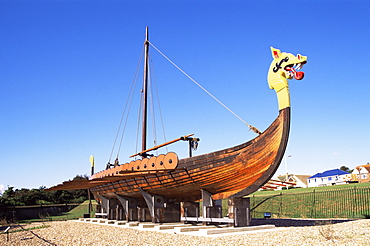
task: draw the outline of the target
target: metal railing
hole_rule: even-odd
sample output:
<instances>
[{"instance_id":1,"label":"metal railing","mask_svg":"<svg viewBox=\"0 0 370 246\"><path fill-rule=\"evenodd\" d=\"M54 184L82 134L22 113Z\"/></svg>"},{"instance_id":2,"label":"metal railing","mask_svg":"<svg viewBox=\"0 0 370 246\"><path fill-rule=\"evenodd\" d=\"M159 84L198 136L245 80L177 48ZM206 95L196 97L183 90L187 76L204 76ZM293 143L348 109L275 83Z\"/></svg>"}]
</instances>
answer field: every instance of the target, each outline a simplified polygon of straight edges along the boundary
<instances>
[{"instance_id":1,"label":"metal railing","mask_svg":"<svg viewBox=\"0 0 370 246\"><path fill-rule=\"evenodd\" d=\"M351 187L351 188L320 190L313 190L309 192L295 193L281 193L267 196L255 195L250 196L251 202L251 216L254 218L263 218L264 212L270 212L272 217L279 218L370 218L370 187Z\"/></svg>"}]
</instances>

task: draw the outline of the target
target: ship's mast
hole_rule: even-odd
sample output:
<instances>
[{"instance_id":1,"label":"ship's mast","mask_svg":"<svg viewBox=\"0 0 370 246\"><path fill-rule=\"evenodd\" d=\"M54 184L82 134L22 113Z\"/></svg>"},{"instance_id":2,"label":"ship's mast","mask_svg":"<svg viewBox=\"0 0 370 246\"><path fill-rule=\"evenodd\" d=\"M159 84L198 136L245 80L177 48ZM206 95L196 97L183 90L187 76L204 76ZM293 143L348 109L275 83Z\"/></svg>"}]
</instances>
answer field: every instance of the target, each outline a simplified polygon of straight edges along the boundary
<instances>
[{"instance_id":1,"label":"ship's mast","mask_svg":"<svg viewBox=\"0 0 370 246\"><path fill-rule=\"evenodd\" d=\"M147 99L148 79L148 58L149 50L148 31L148 27L146 27L146 37L144 45L144 56L145 54L144 62L144 66L143 87L143 102L142 121L142 151L146 150L147 130ZM145 157L147 153L143 153L142 156Z\"/></svg>"}]
</instances>

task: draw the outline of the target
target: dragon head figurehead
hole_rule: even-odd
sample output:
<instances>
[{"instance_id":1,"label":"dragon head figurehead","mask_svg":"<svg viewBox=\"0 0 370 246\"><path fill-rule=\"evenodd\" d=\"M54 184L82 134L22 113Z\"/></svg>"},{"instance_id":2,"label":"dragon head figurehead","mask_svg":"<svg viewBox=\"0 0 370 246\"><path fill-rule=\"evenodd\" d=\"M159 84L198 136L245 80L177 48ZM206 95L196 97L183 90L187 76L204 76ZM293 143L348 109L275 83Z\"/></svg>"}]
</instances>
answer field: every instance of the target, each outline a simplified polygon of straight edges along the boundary
<instances>
[{"instance_id":1,"label":"dragon head figurehead","mask_svg":"<svg viewBox=\"0 0 370 246\"><path fill-rule=\"evenodd\" d=\"M279 108L280 110L287 107L290 107L290 99L289 92L288 79L293 79L300 80L304 78L304 73L300 71L296 71L302 69L303 65L307 63L307 57L299 54L295 56L295 55L288 53L282 52L278 49L271 47L271 49L273 60L270 66L268 74L268 83L270 88L275 90L277 94L278 98Z\"/></svg>"}]
</instances>

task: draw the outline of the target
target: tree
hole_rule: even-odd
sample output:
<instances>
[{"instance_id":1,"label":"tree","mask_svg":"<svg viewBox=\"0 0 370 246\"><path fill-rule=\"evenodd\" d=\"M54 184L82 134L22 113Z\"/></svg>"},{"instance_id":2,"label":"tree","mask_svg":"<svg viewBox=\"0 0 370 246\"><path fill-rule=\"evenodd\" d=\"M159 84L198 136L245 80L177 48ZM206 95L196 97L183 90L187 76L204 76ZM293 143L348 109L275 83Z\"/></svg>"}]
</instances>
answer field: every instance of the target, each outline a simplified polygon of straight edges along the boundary
<instances>
[{"instance_id":1,"label":"tree","mask_svg":"<svg viewBox=\"0 0 370 246\"><path fill-rule=\"evenodd\" d=\"M13 191L14 187L8 187L8 189L4 191L4 192L1 198L2 198L0 201L0 205L9 206L13 206L24 205L24 203L20 202L16 196L16 194L17 190Z\"/></svg>"},{"instance_id":2,"label":"tree","mask_svg":"<svg viewBox=\"0 0 370 246\"><path fill-rule=\"evenodd\" d=\"M31 189L31 190L23 188L14 190L14 187L8 187L0 198L0 206L26 206L30 205L51 204L81 203L88 199L87 189L68 190L46 191L44 186L41 186L37 189ZM76 175L72 180L80 180L89 178L85 175Z\"/></svg>"},{"instance_id":3,"label":"tree","mask_svg":"<svg viewBox=\"0 0 370 246\"><path fill-rule=\"evenodd\" d=\"M350 170L349 167L345 166L341 166L340 169L340 170L345 171L350 173L354 170Z\"/></svg>"}]
</instances>

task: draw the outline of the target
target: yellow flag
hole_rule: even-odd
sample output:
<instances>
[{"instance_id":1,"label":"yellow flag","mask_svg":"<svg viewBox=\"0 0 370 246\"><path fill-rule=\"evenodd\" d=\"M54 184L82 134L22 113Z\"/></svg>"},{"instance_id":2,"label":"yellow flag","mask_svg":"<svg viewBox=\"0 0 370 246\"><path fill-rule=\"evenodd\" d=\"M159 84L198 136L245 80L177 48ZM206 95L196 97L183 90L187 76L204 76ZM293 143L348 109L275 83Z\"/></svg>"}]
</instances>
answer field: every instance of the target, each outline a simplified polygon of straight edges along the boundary
<instances>
[{"instance_id":1,"label":"yellow flag","mask_svg":"<svg viewBox=\"0 0 370 246\"><path fill-rule=\"evenodd\" d=\"M92 154L90 157L90 162L92 167L94 167L94 157Z\"/></svg>"}]
</instances>

